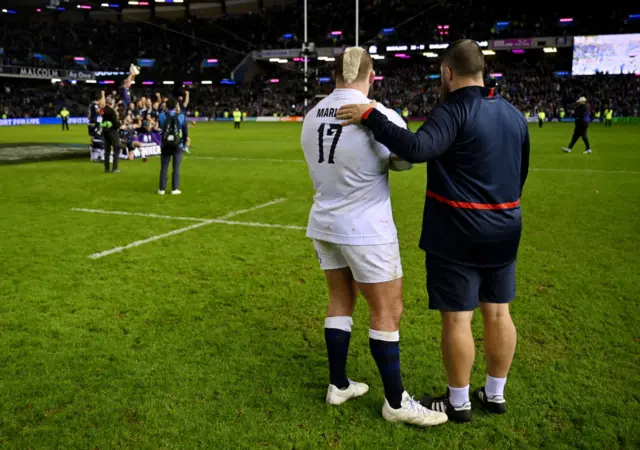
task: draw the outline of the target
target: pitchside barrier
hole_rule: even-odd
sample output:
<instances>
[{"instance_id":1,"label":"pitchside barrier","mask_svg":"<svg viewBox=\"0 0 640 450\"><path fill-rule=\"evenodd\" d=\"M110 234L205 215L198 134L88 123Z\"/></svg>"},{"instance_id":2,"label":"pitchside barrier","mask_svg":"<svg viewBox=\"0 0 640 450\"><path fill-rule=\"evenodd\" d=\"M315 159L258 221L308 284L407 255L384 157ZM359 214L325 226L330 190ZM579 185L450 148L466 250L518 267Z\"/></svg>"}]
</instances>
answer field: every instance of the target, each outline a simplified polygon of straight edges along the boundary
<instances>
[{"instance_id":1,"label":"pitchside barrier","mask_svg":"<svg viewBox=\"0 0 640 450\"><path fill-rule=\"evenodd\" d=\"M0 126L39 125L61 125L61 119L54 117L41 117L37 118L0 119ZM247 117L242 120L246 122L302 122L304 117L298 116L287 116L283 117L263 116L258 117ZM221 122L232 122L234 118L187 117L187 120L191 122L208 122L212 121ZM640 117L613 117L613 123L640 123ZM82 124L88 124L88 119L85 117L69 117L69 124L73 125ZM553 118L545 120L551 122L574 122L574 118L565 118L561 119ZM408 121L415 122L422 122L426 120L426 117L410 117ZM531 123L538 123L538 116L531 116L526 120ZM591 123L598 123L602 121L602 118L592 118Z\"/></svg>"}]
</instances>

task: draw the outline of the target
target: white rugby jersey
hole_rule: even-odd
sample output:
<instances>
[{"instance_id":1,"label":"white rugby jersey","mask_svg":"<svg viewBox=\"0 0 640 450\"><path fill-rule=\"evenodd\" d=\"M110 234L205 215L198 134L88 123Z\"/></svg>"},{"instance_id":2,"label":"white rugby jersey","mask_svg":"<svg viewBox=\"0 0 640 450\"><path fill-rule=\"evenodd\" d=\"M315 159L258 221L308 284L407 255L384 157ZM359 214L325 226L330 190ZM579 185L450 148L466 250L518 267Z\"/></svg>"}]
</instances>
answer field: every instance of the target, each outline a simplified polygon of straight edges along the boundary
<instances>
[{"instance_id":1,"label":"white rugby jersey","mask_svg":"<svg viewBox=\"0 0 640 450\"><path fill-rule=\"evenodd\" d=\"M335 89L332 94L321 101L305 117L302 130L301 143L316 193L310 215L307 230L308 237L338 244L355 245L375 245L396 242L397 234L392 214L388 176L390 151L375 140L371 132L366 127L351 125L343 128L335 117L337 111L342 105L369 103L370 99L355 89ZM406 129L406 124L396 112L378 104L377 109L387 116L394 123Z\"/></svg>"}]
</instances>

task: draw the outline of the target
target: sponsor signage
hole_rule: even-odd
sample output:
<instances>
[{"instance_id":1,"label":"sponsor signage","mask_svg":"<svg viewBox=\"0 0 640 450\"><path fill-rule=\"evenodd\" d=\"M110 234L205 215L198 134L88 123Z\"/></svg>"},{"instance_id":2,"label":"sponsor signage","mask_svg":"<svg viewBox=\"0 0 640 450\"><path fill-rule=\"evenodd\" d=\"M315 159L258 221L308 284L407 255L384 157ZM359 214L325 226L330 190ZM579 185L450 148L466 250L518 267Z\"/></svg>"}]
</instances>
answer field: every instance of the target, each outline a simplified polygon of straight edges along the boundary
<instances>
[{"instance_id":1,"label":"sponsor signage","mask_svg":"<svg viewBox=\"0 0 640 450\"><path fill-rule=\"evenodd\" d=\"M114 76L128 75L128 73L127 72L119 71L99 71L95 72L95 77Z\"/></svg>"},{"instance_id":2,"label":"sponsor signage","mask_svg":"<svg viewBox=\"0 0 640 450\"><path fill-rule=\"evenodd\" d=\"M574 42L574 37L555 37L541 37L522 39L505 39L489 41L489 48L496 50L528 49L541 49L547 47L572 47Z\"/></svg>"},{"instance_id":3,"label":"sponsor signage","mask_svg":"<svg viewBox=\"0 0 640 450\"><path fill-rule=\"evenodd\" d=\"M531 47L533 40L531 39L505 39L501 40L493 40L493 48L496 49L524 48Z\"/></svg>"},{"instance_id":4,"label":"sponsor signage","mask_svg":"<svg viewBox=\"0 0 640 450\"><path fill-rule=\"evenodd\" d=\"M291 58L296 57L301 55L301 49L283 49L281 50L267 50L259 51L257 57L260 58Z\"/></svg>"},{"instance_id":5,"label":"sponsor signage","mask_svg":"<svg viewBox=\"0 0 640 450\"><path fill-rule=\"evenodd\" d=\"M84 71L70 70L69 69L67 76L64 76L63 79L80 80L91 80L95 79L95 76L93 72Z\"/></svg>"},{"instance_id":6,"label":"sponsor signage","mask_svg":"<svg viewBox=\"0 0 640 450\"><path fill-rule=\"evenodd\" d=\"M38 118L20 118L4 119L0 119L0 126L34 125L61 125L62 121L61 118L51 117L42 117ZM88 117L69 117L69 124L88 124Z\"/></svg>"},{"instance_id":7,"label":"sponsor signage","mask_svg":"<svg viewBox=\"0 0 640 450\"><path fill-rule=\"evenodd\" d=\"M398 45L394 46L387 46L386 49L387 52L404 51L408 50L408 46L404 45Z\"/></svg>"},{"instance_id":8,"label":"sponsor signage","mask_svg":"<svg viewBox=\"0 0 640 450\"><path fill-rule=\"evenodd\" d=\"M28 78L29 79L60 79L83 80L91 80L95 79L95 73L88 71L42 68L13 66L0 66L0 77Z\"/></svg>"}]
</instances>

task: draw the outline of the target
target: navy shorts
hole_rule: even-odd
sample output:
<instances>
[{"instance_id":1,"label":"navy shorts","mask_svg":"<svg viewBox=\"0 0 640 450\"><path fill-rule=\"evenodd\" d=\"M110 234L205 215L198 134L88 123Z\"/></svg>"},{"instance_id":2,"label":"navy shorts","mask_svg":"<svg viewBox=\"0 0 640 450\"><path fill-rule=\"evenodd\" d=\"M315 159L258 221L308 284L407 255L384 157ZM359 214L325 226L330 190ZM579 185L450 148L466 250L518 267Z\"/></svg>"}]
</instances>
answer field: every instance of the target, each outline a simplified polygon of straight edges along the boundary
<instances>
[{"instance_id":1,"label":"navy shorts","mask_svg":"<svg viewBox=\"0 0 640 450\"><path fill-rule=\"evenodd\" d=\"M496 303L510 303L515 297L516 292L515 271L516 265L515 261L504 266L498 267L477 267L467 266L448 261L432 255L427 255L426 260L427 282L427 289L429 297L429 308L442 311L471 311L479 307L479 302Z\"/></svg>"}]
</instances>

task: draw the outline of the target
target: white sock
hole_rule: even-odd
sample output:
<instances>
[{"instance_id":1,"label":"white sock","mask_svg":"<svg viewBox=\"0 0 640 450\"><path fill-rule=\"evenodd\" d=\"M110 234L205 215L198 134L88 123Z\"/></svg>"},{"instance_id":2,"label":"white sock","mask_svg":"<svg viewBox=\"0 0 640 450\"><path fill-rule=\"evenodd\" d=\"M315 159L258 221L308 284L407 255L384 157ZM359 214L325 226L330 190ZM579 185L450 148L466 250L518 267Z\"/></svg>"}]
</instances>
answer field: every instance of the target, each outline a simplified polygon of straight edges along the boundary
<instances>
[{"instance_id":1,"label":"white sock","mask_svg":"<svg viewBox=\"0 0 640 450\"><path fill-rule=\"evenodd\" d=\"M399 331L394 331L390 332L384 331L380 331L369 329L369 338L371 339L388 342L399 342Z\"/></svg>"},{"instance_id":2,"label":"white sock","mask_svg":"<svg viewBox=\"0 0 640 450\"><path fill-rule=\"evenodd\" d=\"M485 387L485 391L488 397L494 397L498 395L500 396L504 396L504 389L506 382L507 378L498 378L487 375Z\"/></svg>"},{"instance_id":3,"label":"white sock","mask_svg":"<svg viewBox=\"0 0 640 450\"><path fill-rule=\"evenodd\" d=\"M329 317L325 318L325 328L336 329L351 333L352 329L353 321L351 316L335 316L333 317Z\"/></svg>"},{"instance_id":4,"label":"white sock","mask_svg":"<svg viewBox=\"0 0 640 450\"><path fill-rule=\"evenodd\" d=\"M448 386L449 390L449 400L452 406L457 408L462 406L470 401L469 398L469 385L461 388L457 388Z\"/></svg>"}]
</instances>

